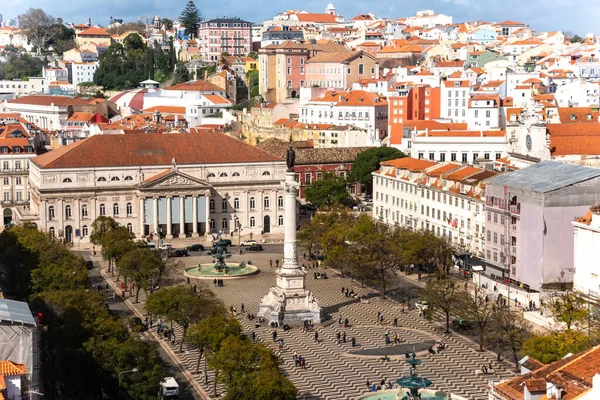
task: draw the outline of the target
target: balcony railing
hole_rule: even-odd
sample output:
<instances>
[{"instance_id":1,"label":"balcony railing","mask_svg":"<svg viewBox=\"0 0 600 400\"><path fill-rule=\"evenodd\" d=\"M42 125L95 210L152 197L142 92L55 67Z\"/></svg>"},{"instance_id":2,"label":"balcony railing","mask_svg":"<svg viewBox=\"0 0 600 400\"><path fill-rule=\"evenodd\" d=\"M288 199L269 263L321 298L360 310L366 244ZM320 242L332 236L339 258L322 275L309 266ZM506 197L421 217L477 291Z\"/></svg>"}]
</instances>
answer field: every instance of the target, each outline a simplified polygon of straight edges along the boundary
<instances>
[{"instance_id":1,"label":"balcony railing","mask_svg":"<svg viewBox=\"0 0 600 400\"><path fill-rule=\"evenodd\" d=\"M516 203L518 204L511 204L510 207L510 213L515 214L520 214L520 203Z\"/></svg>"},{"instance_id":2,"label":"balcony railing","mask_svg":"<svg viewBox=\"0 0 600 400\"><path fill-rule=\"evenodd\" d=\"M511 253L514 255L516 255L517 251L517 247L516 246L512 246L511 249Z\"/></svg>"}]
</instances>

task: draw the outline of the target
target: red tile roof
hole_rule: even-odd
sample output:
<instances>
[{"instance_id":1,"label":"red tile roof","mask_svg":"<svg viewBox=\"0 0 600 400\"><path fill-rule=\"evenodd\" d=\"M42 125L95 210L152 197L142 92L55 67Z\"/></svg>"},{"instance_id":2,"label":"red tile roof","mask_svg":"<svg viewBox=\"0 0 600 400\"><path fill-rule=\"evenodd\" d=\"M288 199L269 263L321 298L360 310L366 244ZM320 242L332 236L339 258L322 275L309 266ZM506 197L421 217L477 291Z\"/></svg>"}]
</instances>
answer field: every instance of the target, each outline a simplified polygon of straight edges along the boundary
<instances>
[{"instance_id":1,"label":"red tile roof","mask_svg":"<svg viewBox=\"0 0 600 400\"><path fill-rule=\"evenodd\" d=\"M220 87L210 82L201 80L197 80L195 81L190 81L174 85L170 87L166 88L166 90L196 91L209 92L222 92L225 90Z\"/></svg>"},{"instance_id":2,"label":"red tile roof","mask_svg":"<svg viewBox=\"0 0 600 400\"><path fill-rule=\"evenodd\" d=\"M174 156L180 165L222 163L273 162L281 159L227 135L219 133L183 133L179 134L152 134L96 135L34 158L33 162L41 168L77 168L160 165L170 165Z\"/></svg>"},{"instance_id":3,"label":"red tile roof","mask_svg":"<svg viewBox=\"0 0 600 400\"><path fill-rule=\"evenodd\" d=\"M297 13L296 16L300 22L305 22L328 23L335 23L337 22L334 15L330 14L323 14L303 13Z\"/></svg>"},{"instance_id":4,"label":"red tile roof","mask_svg":"<svg viewBox=\"0 0 600 400\"><path fill-rule=\"evenodd\" d=\"M78 98L76 98L61 96L30 95L17 98L9 101L9 103L24 104L45 106L49 106L52 104L59 107L65 107L70 105L74 105L89 104L88 101Z\"/></svg>"},{"instance_id":5,"label":"red tile roof","mask_svg":"<svg viewBox=\"0 0 600 400\"><path fill-rule=\"evenodd\" d=\"M166 106L158 105L160 106L155 106L142 110L145 112L152 113L156 111L159 111L160 113L167 114L186 114L186 108L182 106Z\"/></svg>"},{"instance_id":6,"label":"red tile roof","mask_svg":"<svg viewBox=\"0 0 600 400\"><path fill-rule=\"evenodd\" d=\"M0 376L6 376L19 375L26 374L26 368L24 364L18 364L13 362L9 360L2 360L0 363Z\"/></svg>"},{"instance_id":7,"label":"red tile roof","mask_svg":"<svg viewBox=\"0 0 600 400\"><path fill-rule=\"evenodd\" d=\"M402 169L406 169L413 172L420 172L422 171L437 164L435 161L426 160L422 159L417 159L409 157L405 157L399 159L391 160L382 162L381 165L392 166Z\"/></svg>"},{"instance_id":8,"label":"red tile roof","mask_svg":"<svg viewBox=\"0 0 600 400\"><path fill-rule=\"evenodd\" d=\"M111 37L111 34L109 33L104 29L96 27L89 27L89 28L79 33L78 36L102 36Z\"/></svg>"},{"instance_id":9,"label":"red tile roof","mask_svg":"<svg viewBox=\"0 0 600 400\"><path fill-rule=\"evenodd\" d=\"M230 100L220 95L213 94L208 94L203 96L212 103L215 104L226 104L230 105L234 103Z\"/></svg>"}]
</instances>

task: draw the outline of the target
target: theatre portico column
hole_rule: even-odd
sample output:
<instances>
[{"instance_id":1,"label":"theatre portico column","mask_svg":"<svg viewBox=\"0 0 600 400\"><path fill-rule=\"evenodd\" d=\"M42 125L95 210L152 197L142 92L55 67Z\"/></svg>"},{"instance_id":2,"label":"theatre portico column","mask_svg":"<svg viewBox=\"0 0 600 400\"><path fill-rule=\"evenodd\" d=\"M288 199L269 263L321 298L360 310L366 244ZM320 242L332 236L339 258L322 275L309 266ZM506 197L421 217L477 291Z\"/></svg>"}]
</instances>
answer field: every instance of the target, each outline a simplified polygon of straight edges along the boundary
<instances>
[{"instance_id":1,"label":"theatre portico column","mask_svg":"<svg viewBox=\"0 0 600 400\"><path fill-rule=\"evenodd\" d=\"M145 201L144 197L140 197L139 200L139 210L138 214L139 222L139 237L142 238L144 237L145 229L145 223L144 218L145 214L144 210L145 206Z\"/></svg>"},{"instance_id":2,"label":"theatre portico column","mask_svg":"<svg viewBox=\"0 0 600 400\"><path fill-rule=\"evenodd\" d=\"M198 206L197 201L198 197L199 196L196 195L192 196L192 222L193 220L192 228L193 226L192 237L195 237L193 238L199 237L198 232L198 221L197 223L198 217Z\"/></svg>"},{"instance_id":3,"label":"theatre portico column","mask_svg":"<svg viewBox=\"0 0 600 400\"><path fill-rule=\"evenodd\" d=\"M158 199L157 197L153 197L153 235L158 235L159 233L158 212Z\"/></svg>"},{"instance_id":4,"label":"theatre portico column","mask_svg":"<svg viewBox=\"0 0 600 400\"><path fill-rule=\"evenodd\" d=\"M166 239L171 239L173 238L172 231L172 205L171 201L172 199L171 195L166 197L167 211L167 224L166 229L167 233L166 234Z\"/></svg>"},{"instance_id":5,"label":"theatre portico column","mask_svg":"<svg viewBox=\"0 0 600 400\"><path fill-rule=\"evenodd\" d=\"M179 200L180 204L179 205L180 217L180 221L179 226L180 224L179 234L179 238L184 238L186 237L185 230L185 223L184 200L184 196L179 196Z\"/></svg>"},{"instance_id":6,"label":"theatre portico column","mask_svg":"<svg viewBox=\"0 0 600 400\"><path fill-rule=\"evenodd\" d=\"M210 233L210 195L206 193L205 198L205 236L208 237Z\"/></svg>"}]
</instances>

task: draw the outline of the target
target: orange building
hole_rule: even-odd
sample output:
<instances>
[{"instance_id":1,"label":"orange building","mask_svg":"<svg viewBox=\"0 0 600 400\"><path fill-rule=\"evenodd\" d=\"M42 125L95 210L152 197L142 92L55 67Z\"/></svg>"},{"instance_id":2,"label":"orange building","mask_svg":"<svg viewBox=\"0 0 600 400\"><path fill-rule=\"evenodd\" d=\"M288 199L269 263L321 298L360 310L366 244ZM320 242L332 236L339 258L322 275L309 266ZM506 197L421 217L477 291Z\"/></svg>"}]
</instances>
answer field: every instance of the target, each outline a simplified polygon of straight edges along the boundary
<instances>
[{"instance_id":1,"label":"orange building","mask_svg":"<svg viewBox=\"0 0 600 400\"><path fill-rule=\"evenodd\" d=\"M388 123L389 127L390 143L399 146L402 142L403 129L406 121L411 120L431 120L440 118L440 88L434 88L427 86L416 86L398 90L398 95L388 97Z\"/></svg>"}]
</instances>

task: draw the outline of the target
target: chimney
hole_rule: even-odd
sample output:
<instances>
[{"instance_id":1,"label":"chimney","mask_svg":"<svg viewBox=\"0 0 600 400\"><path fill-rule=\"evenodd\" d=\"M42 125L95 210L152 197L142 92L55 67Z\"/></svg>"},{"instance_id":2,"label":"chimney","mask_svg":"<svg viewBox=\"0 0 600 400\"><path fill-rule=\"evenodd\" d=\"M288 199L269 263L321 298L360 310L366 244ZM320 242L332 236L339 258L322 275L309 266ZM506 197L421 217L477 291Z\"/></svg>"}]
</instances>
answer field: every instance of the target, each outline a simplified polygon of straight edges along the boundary
<instances>
[{"instance_id":1,"label":"chimney","mask_svg":"<svg viewBox=\"0 0 600 400\"><path fill-rule=\"evenodd\" d=\"M425 131L426 137L428 137L428 129L427 127Z\"/></svg>"}]
</instances>

